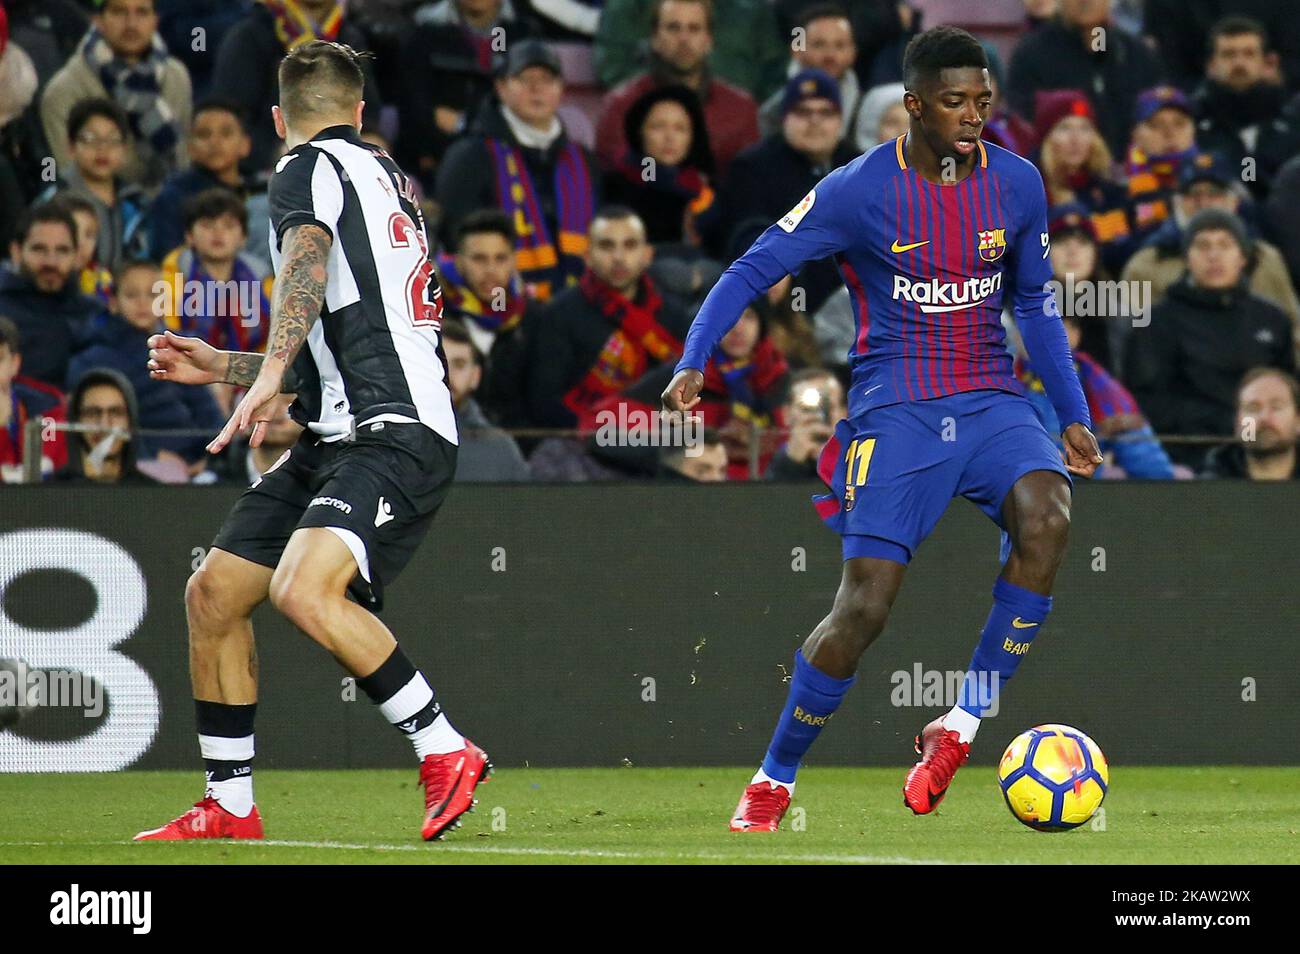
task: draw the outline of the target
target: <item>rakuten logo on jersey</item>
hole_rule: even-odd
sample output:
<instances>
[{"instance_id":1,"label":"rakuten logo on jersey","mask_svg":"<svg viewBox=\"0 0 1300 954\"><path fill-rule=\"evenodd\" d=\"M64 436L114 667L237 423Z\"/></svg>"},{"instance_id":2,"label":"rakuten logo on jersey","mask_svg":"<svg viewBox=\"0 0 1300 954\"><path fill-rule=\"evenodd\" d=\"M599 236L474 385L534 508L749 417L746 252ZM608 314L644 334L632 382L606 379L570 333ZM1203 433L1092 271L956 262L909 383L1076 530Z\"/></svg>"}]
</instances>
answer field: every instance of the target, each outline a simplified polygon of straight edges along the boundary
<instances>
[{"instance_id":1,"label":"rakuten logo on jersey","mask_svg":"<svg viewBox=\"0 0 1300 954\"><path fill-rule=\"evenodd\" d=\"M919 305L923 313L941 313L958 311L979 305L1001 289L1002 272L979 278L971 277L962 282L943 282L937 279L915 282L902 275L894 275L893 299Z\"/></svg>"}]
</instances>

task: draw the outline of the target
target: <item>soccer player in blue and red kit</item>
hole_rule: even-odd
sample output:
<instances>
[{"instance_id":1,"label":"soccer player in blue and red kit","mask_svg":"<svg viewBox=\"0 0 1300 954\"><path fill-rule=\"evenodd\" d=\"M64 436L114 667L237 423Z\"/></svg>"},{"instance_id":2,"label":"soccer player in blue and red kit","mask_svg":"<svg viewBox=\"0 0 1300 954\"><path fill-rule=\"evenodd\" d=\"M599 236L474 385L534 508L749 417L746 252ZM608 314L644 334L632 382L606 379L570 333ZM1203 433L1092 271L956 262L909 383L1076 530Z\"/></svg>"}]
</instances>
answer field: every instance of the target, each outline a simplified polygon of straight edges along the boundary
<instances>
[{"instance_id":1,"label":"soccer player in blue and red kit","mask_svg":"<svg viewBox=\"0 0 1300 954\"><path fill-rule=\"evenodd\" d=\"M730 825L733 831L776 831L789 805L801 759L851 687L861 654L881 633L912 556L957 494L975 502L1004 532L1005 563L993 589L993 602L954 709L924 726L915 743L920 760L906 776L903 802L917 814L929 814L942 799L957 769L966 761L984 709L1016 668L1049 614L1053 581L1066 547L1073 474L1090 477L1101 458L1059 313L1051 295L1045 194L1038 170L1015 154L979 140L992 100L986 58L980 44L966 31L941 26L917 36L907 47L903 69L910 131L827 175L790 213L766 230L711 290L692 327L677 371L662 400L669 411L687 411L699 400L706 361L749 301L807 261L834 255L854 303L858 333L849 355L852 371L848 419L839 422L817 468L833 492L816 503L823 519L842 536L843 571L833 607L797 652L789 696L760 769L746 789ZM1009 292L1025 347L1061 422L1065 459L1039 421L1012 369L999 316Z\"/></svg>"}]
</instances>

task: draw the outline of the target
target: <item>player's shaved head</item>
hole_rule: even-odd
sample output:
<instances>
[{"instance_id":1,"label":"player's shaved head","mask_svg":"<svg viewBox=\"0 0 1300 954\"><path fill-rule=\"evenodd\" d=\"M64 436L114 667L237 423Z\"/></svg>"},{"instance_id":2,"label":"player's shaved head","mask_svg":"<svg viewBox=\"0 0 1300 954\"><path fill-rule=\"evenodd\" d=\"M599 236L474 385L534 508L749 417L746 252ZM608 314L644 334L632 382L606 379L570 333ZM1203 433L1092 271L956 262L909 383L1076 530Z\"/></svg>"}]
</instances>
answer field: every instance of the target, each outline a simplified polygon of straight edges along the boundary
<instances>
[{"instance_id":1,"label":"player's shaved head","mask_svg":"<svg viewBox=\"0 0 1300 954\"><path fill-rule=\"evenodd\" d=\"M903 77L905 88L916 93L939 82L943 70L969 68L988 70L987 55L977 39L965 30L949 26L941 26L921 33L912 39L905 50L903 66Z\"/></svg>"},{"instance_id":2,"label":"player's shaved head","mask_svg":"<svg viewBox=\"0 0 1300 954\"><path fill-rule=\"evenodd\" d=\"M286 55L279 68L279 105L287 123L297 126L318 120L347 116L354 112L363 95L364 79L360 64L360 54L345 44L316 40L299 46Z\"/></svg>"}]
</instances>

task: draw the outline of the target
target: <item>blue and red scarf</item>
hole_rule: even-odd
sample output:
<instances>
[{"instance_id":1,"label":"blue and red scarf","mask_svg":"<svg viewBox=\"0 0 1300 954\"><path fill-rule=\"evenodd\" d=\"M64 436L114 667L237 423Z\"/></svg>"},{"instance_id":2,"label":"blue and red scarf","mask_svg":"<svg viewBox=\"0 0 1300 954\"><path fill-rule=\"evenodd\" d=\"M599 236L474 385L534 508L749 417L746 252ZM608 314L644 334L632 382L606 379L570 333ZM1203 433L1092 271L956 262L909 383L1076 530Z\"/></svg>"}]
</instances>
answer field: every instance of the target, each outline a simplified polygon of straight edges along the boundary
<instances>
[{"instance_id":1,"label":"blue and red scarf","mask_svg":"<svg viewBox=\"0 0 1300 954\"><path fill-rule=\"evenodd\" d=\"M473 323L484 330L496 334L507 332L517 326L522 320L527 302L522 281L517 273L513 274L509 286L505 289L504 308L495 309L492 302L484 302L471 288L455 267L454 257L444 253L437 257L437 271L441 284L444 313Z\"/></svg>"},{"instance_id":2,"label":"blue and red scarf","mask_svg":"<svg viewBox=\"0 0 1300 954\"><path fill-rule=\"evenodd\" d=\"M558 236L553 236L542 212L537 190L520 149L505 140L489 137L487 141L495 170L498 204L510 218L515 228L517 268L535 300L545 301L561 288L576 283L585 268L584 258L588 245L587 233L593 214L593 188L585 158L577 145L567 141L560 149L556 163L554 183L558 222Z\"/></svg>"}]
</instances>

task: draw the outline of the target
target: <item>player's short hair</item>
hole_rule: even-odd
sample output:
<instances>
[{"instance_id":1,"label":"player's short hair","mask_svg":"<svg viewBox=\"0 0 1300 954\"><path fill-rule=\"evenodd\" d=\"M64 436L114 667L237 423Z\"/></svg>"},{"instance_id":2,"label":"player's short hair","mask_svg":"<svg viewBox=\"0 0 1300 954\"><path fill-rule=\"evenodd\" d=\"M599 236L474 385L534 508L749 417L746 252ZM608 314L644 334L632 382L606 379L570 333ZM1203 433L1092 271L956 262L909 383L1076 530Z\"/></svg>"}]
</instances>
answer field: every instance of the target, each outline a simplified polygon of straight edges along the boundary
<instances>
[{"instance_id":1,"label":"player's short hair","mask_svg":"<svg viewBox=\"0 0 1300 954\"><path fill-rule=\"evenodd\" d=\"M247 124L243 108L233 100L221 97L208 97L195 104L192 112L191 127L201 115L208 112L221 112L232 116L242 131L247 132Z\"/></svg>"},{"instance_id":2,"label":"player's short hair","mask_svg":"<svg viewBox=\"0 0 1300 954\"><path fill-rule=\"evenodd\" d=\"M1259 36L1263 52L1270 52L1270 41L1267 29L1262 22L1250 17L1241 15L1228 15L1215 22L1207 35L1206 58L1214 55L1219 38L1247 35Z\"/></svg>"},{"instance_id":3,"label":"player's short hair","mask_svg":"<svg viewBox=\"0 0 1300 954\"><path fill-rule=\"evenodd\" d=\"M1300 383L1295 376L1288 372L1279 368L1263 366L1248 370L1237 386L1237 404L1240 405L1242 394L1247 387L1260 379L1267 377L1275 377L1282 381L1287 388L1291 396L1294 408L1300 409Z\"/></svg>"},{"instance_id":4,"label":"player's short hair","mask_svg":"<svg viewBox=\"0 0 1300 954\"><path fill-rule=\"evenodd\" d=\"M115 124L124 139L131 137L129 120L124 110L113 100L101 97L81 99L74 104L69 113L67 121L67 134L70 141L75 141L87 123L93 118L102 117Z\"/></svg>"},{"instance_id":5,"label":"player's short hair","mask_svg":"<svg viewBox=\"0 0 1300 954\"><path fill-rule=\"evenodd\" d=\"M517 237L509 216L503 211L497 208L483 208L471 212L462 219L455 231L455 249L459 251L467 238L473 235L489 233L501 235L513 248Z\"/></svg>"},{"instance_id":6,"label":"player's short hair","mask_svg":"<svg viewBox=\"0 0 1300 954\"><path fill-rule=\"evenodd\" d=\"M232 190L222 187L213 187L202 191L186 199L182 205L182 220L184 230L188 232L199 220L212 219L227 215L233 216L238 221L246 235L248 230L248 217L246 205Z\"/></svg>"},{"instance_id":7,"label":"player's short hair","mask_svg":"<svg viewBox=\"0 0 1300 954\"><path fill-rule=\"evenodd\" d=\"M0 346L7 347L11 355L20 353L21 337L19 330L15 322L6 316L0 314Z\"/></svg>"},{"instance_id":8,"label":"player's short hair","mask_svg":"<svg viewBox=\"0 0 1300 954\"><path fill-rule=\"evenodd\" d=\"M799 14L797 24L806 30L814 21L825 19L850 19L844 7L836 3L816 3L802 9Z\"/></svg>"},{"instance_id":9,"label":"player's short hair","mask_svg":"<svg viewBox=\"0 0 1300 954\"><path fill-rule=\"evenodd\" d=\"M971 67L983 69L989 68L986 51L976 38L965 30L951 26L939 26L919 34L910 41L905 50L903 61L903 80L906 88L914 92L923 84L937 78L942 70Z\"/></svg>"},{"instance_id":10,"label":"player's short hair","mask_svg":"<svg viewBox=\"0 0 1300 954\"><path fill-rule=\"evenodd\" d=\"M714 27L714 9L712 0L654 0L651 10L650 28L652 33L658 30L662 9L667 2L693 3L704 8L707 27L711 33Z\"/></svg>"},{"instance_id":11,"label":"player's short hair","mask_svg":"<svg viewBox=\"0 0 1300 954\"><path fill-rule=\"evenodd\" d=\"M286 55L279 66L279 106L288 118L297 119L302 117L341 114L353 109L363 96L364 78L360 62L363 55L345 44L320 40L314 40L297 47Z\"/></svg>"},{"instance_id":12,"label":"player's short hair","mask_svg":"<svg viewBox=\"0 0 1300 954\"><path fill-rule=\"evenodd\" d=\"M443 340L450 341L465 345L471 350L473 361L478 368L483 369L486 363L486 357L474 342L465 324L460 319L453 317L444 317L441 322L441 336Z\"/></svg>"},{"instance_id":13,"label":"player's short hair","mask_svg":"<svg viewBox=\"0 0 1300 954\"><path fill-rule=\"evenodd\" d=\"M44 202L37 203L25 210L19 217L13 232L14 240L23 245L30 236L31 231L36 225L52 223L64 225L68 229L74 246L78 243L78 232L75 219L67 206L56 197Z\"/></svg>"}]
</instances>

